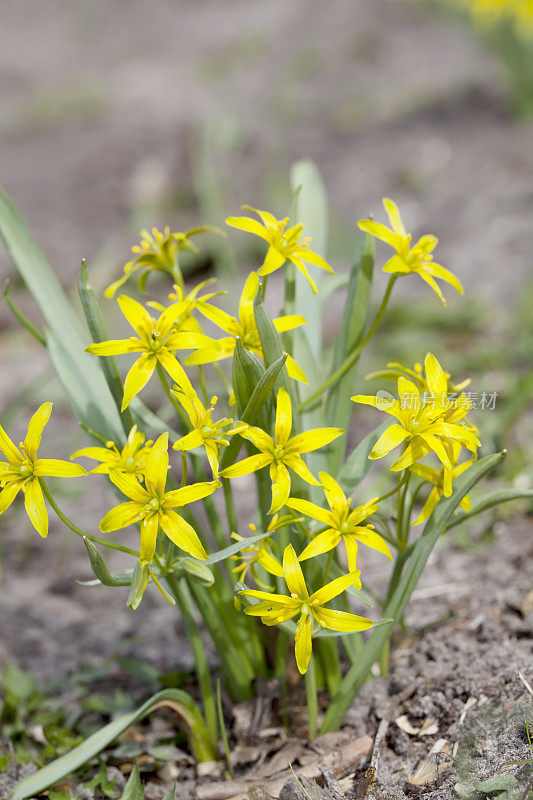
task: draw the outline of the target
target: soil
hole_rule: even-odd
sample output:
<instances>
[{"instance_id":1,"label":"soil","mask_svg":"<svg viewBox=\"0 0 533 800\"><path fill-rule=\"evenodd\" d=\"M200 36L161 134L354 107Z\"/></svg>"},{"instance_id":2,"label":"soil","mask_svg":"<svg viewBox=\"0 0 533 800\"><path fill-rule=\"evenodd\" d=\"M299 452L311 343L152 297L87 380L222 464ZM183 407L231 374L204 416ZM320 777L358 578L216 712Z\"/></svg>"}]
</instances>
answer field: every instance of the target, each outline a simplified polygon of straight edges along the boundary
<instances>
[{"instance_id":1,"label":"soil","mask_svg":"<svg viewBox=\"0 0 533 800\"><path fill-rule=\"evenodd\" d=\"M67 287L74 284L81 255L88 258L100 287L117 275L140 226L170 222L183 230L205 213L198 162L198 146L209 133L226 209L248 202L266 207L279 199L289 165L302 155L314 158L323 174L335 222L335 255L341 268L349 258L353 220L372 211L379 216L382 195L397 198L411 227L440 235L440 259L464 280L467 304L482 296L500 320L531 276L533 177L532 123L511 118L500 67L464 28L419 3L362 0L324 4L316 0L254 4L241 0L183 0L178 4L163 0L95 0L91 4L4 0L0 30L0 181L16 202ZM516 670L531 684L531 519L499 522L492 546L469 551L441 542L407 614L407 636L397 636L390 677L367 684L346 717L348 736L375 735L382 720L388 721L371 791L376 798L438 797L468 796L472 783L501 771L503 764L530 757L522 723L532 701ZM192 664L176 613L149 592L135 615L126 610L124 592L83 587L74 581L91 578L81 543L52 524L48 541L39 541L20 514L1 519L2 578L0 628L0 668L14 661L44 682L88 663L98 665L118 654L140 656L165 671ZM22 431L16 412L21 391L36 400L61 397L48 380L45 356L14 331L12 316L0 305L0 402ZM74 482L61 504L91 528L107 509L110 495L103 492L89 500L78 494ZM67 454L78 445L64 435L73 422L58 402L51 434ZM420 788L411 782L426 757L429 775L438 761L438 778ZM368 558L378 589L384 582L378 563ZM0 253L0 274L15 277L4 254ZM405 732L395 720L419 729L426 722L426 735ZM147 791L147 798L165 795L162 780ZM181 767L183 780L193 779L193 769ZM353 797L353 777L341 789ZM439 755L428 753L441 739ZM356 765L362 776L369 762Z\"/></svg>"}]
</instances>

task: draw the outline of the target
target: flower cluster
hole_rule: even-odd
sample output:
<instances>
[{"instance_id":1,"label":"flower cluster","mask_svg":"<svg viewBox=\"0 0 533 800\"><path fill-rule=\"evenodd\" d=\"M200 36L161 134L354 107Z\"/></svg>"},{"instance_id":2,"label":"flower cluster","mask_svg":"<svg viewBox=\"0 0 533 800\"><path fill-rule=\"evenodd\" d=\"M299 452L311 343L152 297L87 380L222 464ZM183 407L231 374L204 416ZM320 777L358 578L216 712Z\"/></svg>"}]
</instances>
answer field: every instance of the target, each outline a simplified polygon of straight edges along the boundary
<instances>
[{"instance_id":1,"label":"flower cluster","mask_svg":"<svg viewBox=\"0 0 533 800\"><path fill-rule=\"evenodd\" d=\"M345 610L326 606L345 591L357 592L362 586L357 561L360 543L393 560L391 548L404 546L376 528L382 499L373 497L353 506L338 474L309 469L308 454L327 449L346 431L339 426L311 427L296 426L298 386L289 381L307 383L307 377L290 353L284 353L284 368L269 389L270 412L250 419L240 407L241 418L215 417L217 396L208 401L202 368L232 357L238 345L244 348L262 375L268 366L254 305L260 289L264 297L266 277L290 261L316 291L316 285L308 271L308 265L333 273L328 263L312 249L301 224L289 226L289 218L279 220L266 211L251 209L260 218L229 217L227 224L257 236L268 245L262 265L247 276L234 317L212 302L223 292L201 293L212 281L205 281L186 293L177 256L184 250L195 251L191 237L211 229L206 226L183 233L143 231L141 245L133 248L136 257L125 266L123 276L106 290L109 297L135 273L143 290L149 273L155 270L170 275L175 284L167 306L151 300L146 306L122 293L117 303L135 335L128 338L95 342L85 349L94 356L136 355L125 378L121 408L124 412L155 374L177 414L180 430L171 446L181 457L181 475L169 466L169 432L161 433L155 441L148 439L136 423L123 443L110 441L77 450L71 457L98 461L91 474L104 474L125 499L106 513L99 526L105 535L137 524L140 537L139 562L157 582L149 566L155 561L160 577L172 571L172 547L201 562L221 560L216 554L208 555L210 540L188 506L200 500L211 503L211 519L218 520L218 510L211 496L223 486L229 514L233 507L231 480L253 474L268 496L261 523L268 538L261 538L252 523L252 537L242 537L233 529L226 557L233 563L231 574L246 616L259 618L268 626L287 623L295 617L295 652L298 669L305 674L312 654L312 638L324 629L344 633L368 630L374 622ZM355 395L351 400L376 407L395 419L374 444L369 458L377 460L402 447L390 470L402 473L402 481L413 473L432 487L416 522L429 518L442 494L449 497L455 478L470 466L480 445L476 430L466 418L472 404L463 393L453 403L450 397L468 384L454 385L433 354L427 353L423 366L390 365L386 377L397 377L398 397L385 405L379 396ZM26 509L32 523L43 537L49 525L43 495L45 476L84 476L86 470L77 464L36 457L42 431L51 413L51 403L43 404L32 418L20 451L0 427L0 449L8 461L0 463L0 513L6 510L20 490L24 491ZM394 202L383 200L392 228L370 220L359 221L360 230L387 243L396 252L382 268L395 277L416 273L445 302L436 279L446 282L462 294L462 285L450 271L432 260L437 238L426 234L413 245ZM272 319L274 335L294 331L307 323L303 315L289 314ZM203 401L193 386L189 368L199 368ZM216 339L203 329L202 319L216 325L225 335ZM327 580L333 556L336 569L346 573ZM307 563L328 553L325 570L318 561L308 570ZM438 468L421 461L430 455L437 456ZM205 479L204 457L209 465L212 480ZM460 460L463 448L471 454L468 460ZM245 580L252 579L259 588L248 588ZM249 453L239 461L238 455L243 446ZM470 508L465 496L461 507Z\"/></svg>"}]
</instances>

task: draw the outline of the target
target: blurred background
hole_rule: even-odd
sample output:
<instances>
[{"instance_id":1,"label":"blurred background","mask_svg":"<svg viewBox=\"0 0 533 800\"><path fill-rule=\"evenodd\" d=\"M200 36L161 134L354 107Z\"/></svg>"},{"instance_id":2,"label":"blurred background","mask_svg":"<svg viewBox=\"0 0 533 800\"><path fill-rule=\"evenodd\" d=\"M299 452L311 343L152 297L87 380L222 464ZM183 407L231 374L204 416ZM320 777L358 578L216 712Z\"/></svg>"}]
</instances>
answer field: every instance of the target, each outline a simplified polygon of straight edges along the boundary
<instances>
[{"instance_id":1,"label":"blurred background","mask_svg":"<svg viewBox=\"0 0 533 800\"><path fill-rule=\"evenodd\" d=\"M462 299L449 288L447 311L419 280L402 280L396 299L360 375L392 359L412 363L434 346L457 378L474 376L473 390L498 393L496 411L478 415L489 448L513 443L506 479L526 487L531 481L532 418L526 411L533 389L533 129L527 87L521 85L517 38L495 41L486 25L474 25L463 10L437 3L396 0L271 0L257 4L244 0L90 0L3 0L0 30L0 182L19 208L67 290L74 296L81 257L88 259L93 286L99 293L119 275L142 228L155 225L181 231L200 223L219 224L245 202L284 216L290 205L288 172L295 159L311 157L322 174L331 205L329 260L338 272L348 269L356 235L356 220L371 214L383 220L382 196L397 200L409 231L439 236L438 260L458 275L466 288ZM108 657L140 636L146 657L175 663L174 612L149 595L133 619L120 592L88 590L73 584L76 578L90 578L86 557L73 537L53 526L47 544L40 541L21 513L0 518L0 566L4 585L0 626L0 665L15 661L46 677L60 674L81 660ZM50 455L67 455L83 443L50 372L47 356L0 302L1 423L22 437L29 405L51 398L57 403L47 437ZM248 238L232 232L227 240L201 239L202 255L189 270L236 277L257 264L259 255ZM63 501L85 525L95 524L110 498L88 498L62 483ZM1 247L0 275L11 280L12 297L37 324L41 321ZM102 300L112 333L125 334L114 302ZM152 278L149 293L164 297L168 287ZM161 623L154 638L151 615L156 607ZM334 312L325 332L334 331Z\"/></svg>"}]
</instances>

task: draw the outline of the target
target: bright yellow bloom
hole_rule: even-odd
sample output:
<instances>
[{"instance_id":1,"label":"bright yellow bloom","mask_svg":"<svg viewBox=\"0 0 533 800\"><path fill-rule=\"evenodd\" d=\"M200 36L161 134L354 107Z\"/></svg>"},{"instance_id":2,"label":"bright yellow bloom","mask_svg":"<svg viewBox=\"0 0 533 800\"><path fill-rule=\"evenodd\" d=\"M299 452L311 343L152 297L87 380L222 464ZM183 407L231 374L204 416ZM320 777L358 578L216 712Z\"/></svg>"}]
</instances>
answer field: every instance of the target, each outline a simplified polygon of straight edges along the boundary
<instances>
[{"instance_id":1,"label":"bright yellow bloom","mask_svg":"<svg viewBox=\"0 0 533 800\"><path fill-rule=\"evenodd\" d=\"M231 561L241 561L232 570L232 572L238 574L240 581L245 582L249 570L256 584L264 586L257 576L256 566L260 565L269 573L279 577L283 577L283 568L279 561L274 557L268 548L270 541L270 537L250 545L237 554L230 557ZM280 519L275 513L268 526L267 531L273 532L287 523L292 521L292 517L287 516ZM232 536L233 540L244 542L246 538L239 535L233 531ZM252 535L256 535L256 528L254 524L249 524Z\"/></svg>"},{"instance_id":2,"label":"bright yellow bloom","mask_svg":"<svg viewBox=\"0 0 533 800\"><path fill-rule=\"evenodd\" d=\"M20 451L14 444L4 429L0 426L0 450L7 459L7 462L0 462L0 514L7 510L21 489L24 491L26 513L37 532L45 539L48 533L48 516L41 487L39 483L39 477L78 477L86 474L85 468L59 459L37 458L37 451L40 445L43 431L50 418L53 403L47 402L40 406L30 420L25 441L19 444Z\"/></svg>"},{"instance_id":3,"label":"bright yellow bloom","mask_svg":"<svg viewBox=\"0 0 533 800\"><path fill-rule=\"evenodd\" d=\"M310 430L289 438L292 426L292 410L289 395L285 389L279 388L277 396L277 406L274 439L258 427L248 426L239 432L241 436L252 442L260 452L225 469L220 473L222 477L233 478L249 474L269 465L272 484L272 501L269 513L274 513L280 510L289 497L291 486L290 468L305 481L313 485L320 485L303 460L301 454L313 451L330 443L344 432L341 428L321 428Z\"/></svg>"},{"instance_id":4,"label":"bright yellow bloom","mask_svg":"<svg viewBox=\"0 0 533 800\"><path fill-rule=\"evenodd\" d=\"M433 289L440 299L443 305L447 305L435 278L445 281L463 295L463 289L462 284L454 274L444 267L434 262L432 252L439 240L433 235L423 235L415 245L411 247L412 235L407 233L401 219L398 207L391 199L383 198L383 205L389 217L392 230L380 223L370 220L361 220L357 223L360 229L389 244L397 253L383 265L383 271L400 275L404 274L417 273Z\"/></svg>"},{"instance_id":5,"label":"bright yellow bloom","mask_svg":"<svg viewBox=\"0 0 533 800\"><path fill-rule=\"evenodd\" d=\"M193 315L193 311L208 304L212 298L228 293L225 291L212 292L198 297L199 291L217 281L213 277L202 282L187 293L179 285L173 284L174 291L168 295L169 299L174 303L178 304L179 313L173 325L174 330L184 332L203 333L202 329L198 321ZM161 312L167 308L162 304L156 301L148 301L146 305Z\"/></svg>"},{"instance_id":6,"label":"bright yellow bloom","mask_svg":"<svg viewBox=\"0 0 533 800\"><path fill-rule=\"evenodd\" d=\"M429 483L433 485L419 516L413 524L418 525L425 521L429 518L440 499L445 492L445 486L451 485L454 479L461 474L472 465L473 461L468 460L458 464L458 460L460 455L460 446L455 441L452 446L452 457L453 468L452 472L443 468L439 470L424 464L417 463L410 466L410 471L419 476ZM465 511L469 511L471 507L471 501L467 494L459 505Z\"/></svg>"},{"instance_id":7,"label":"bright yellow bloom","mask_svg":"<svg viewBox=\"0 0 533 800\"><path fill-rule=\"evenodd\" d=\"M347 498L339 484L328 473L320 472L320 477L330 511L306 500L297 498L288 498L286 505L324 524L327 528L316 535L299 556L300 561L325 553L336 547L342 540L345 544L350 572L355 572L358 546L358 541L392 558L389 548L386 542L375 530L373 525L361 524L378 509L377 497L354 509L350 508L351 498Z\"/></svg>"},{"instance_id":8,"label":"bright yellow bloom","mask_svg":"<svg viewBox=\"0 0 533 800\"><path fill-rule=\"evenodd\" d=\"M163 232L154 227L151 231L145 230L141 231L141 243L131 248L135 258L125 265L123 276L108 287L105 292L106 297L110 298L114 296L116 290L134 275L138 276L137 282L139 290L144 291L149 274L154 271L159 271L174 276L178 263L178 253L187 251L195 254L199 252L190 238L207 231L223 234L221 230L213 226L206 225L195 228L183 233L171 233L168 225Z\"/></svg>"},{"instance_id":9,"label":"bright yellow bloom","mask_svg":"<svg viewBox=\"0 0 533 800\"><path fill-rule=\"evenodd\" d=\"M225 223L235 228L254 234L267 241L269 247L263 265L258 271L259 276L266 276L283 266L287 260L291 261L308 281L314 293L318 293L317 286L309 274L304 262L310 263L334 275L333 269L323 258L309 248L310 237L302 238L303 224L298 224L286 229L289 222L289 216L279 221L271 213L243 205L243 210L252 211L260 217L262 224L253 218L245 217L228 217Z\"/></svg>"},{"instance_id":10,"label":"bright yellow bloom","mask_svg":"<svg viewBox=\"0 0 533 800\"><path fill-rule=\"evenodd\" d=\"M389 362L386 369L380 370L370 373L365 376L366 380L382 378L396 380L398 377L403 376L418 383L421 392L431 395L431 391L425 377L422 364L418 362L414 364L413 368L408 367L398 362ZM450 372L445 372L447 383L448 394L452 394L461 391L470 385L471 379L467 378L459 383L452 381Z\"/></svg>"},{"instance_id":11,"label":"bright yellow bloom","mask_svg":"<svg viewBox=\"0 0 533 800\"><path fill-rule=\"evenodd\" d=\"M227 429L233 424L233 419L223 418L214 423L211 417L218 399L216 396L212 397L210 407L206 409L196 394L188 395L178 391L173 391L175 395L185 410L191 422L192 430L173 445L174 450L187 451L203 446L214 477L218 477L218 466L219 446L228 446L229 442L225 437L230 436L240 431L243 426L231 429Z\"/></svg>"},{"instance_id":12,"label":"bright yellow bloom","mask_svg":"<svg viewBox=\"0 0 533 800\"><path fill-rule=\"evenodd\" d=\"M185 365L200 365L224 359L232 356L236 345L236 338L240 339L244 347L261 358L263 357L259 333L256 325L253 307L253 303L259 289L259 279L257 273L251 272L247 279L240 298L238 318L231 316L222 310L206 303L198 303L198 310L230 336L217 340L211 339L207 346L202 347L186 359ZM286 315L273 320L274 325L278 333L288 331L298 327L306 322L304 317L297 315ZM287 356L286 364L288 373L294 379L307 383L307 378L305 374L291 356Z\"/></svg>"},{"instance_id":13,"label":"bright yellow bloom","mask_svg":"<svg viewBox=\"0 0 533 800\"><path fill-rule=\"evenodd\" d=\"M192 349L203 346L210 341L204 334L173 331L173 324L179 313L179 304L170 305L156 321L141 304L126 295L121 295L118 300L122 312L138 336L122 340L110 340L105 342L92 344L85 349L90 353L100 356L111 356L130 353L141 353L140 357L134 362L125 379L122 411L129 405L134 396L142 390L152 375L158 363L164 368L183 391L190 394L194 391L185 371L173 354L177 349Z\"/></svg>"},{"instance_id":14,"label":"bright yellow bloom","mask_svg":"<svg viewBox=\"0 0 533 800\"><path fill-rule=\"evenodd\" d=\"M359 572L353 572L332 581L309 596L301 568L292 545L288 545L284 551L283 566L284 577L290 596L248 589L240 591L241 595L247 596L261 600L257 604L248 606L245 611L248 615L259 616L264 624L271 626L289 620L299 613L295 643L295 653L299 673L304 674L307 670L312 651L312 643L313 623L318 623L321 627L340 632L355 632L369 629L373 624L371 620L351 613L324 608L323 606L350 586L358 579Z\"/></svg>"},{"instance_id":15,"label":"bright yellow bloom","mask_svg":"<svg viewBox=\"0 0 533 800\"><path fill-rule=\"evenodd\" d=\"M447 479L444 484L444 495L451 495L451 475L453 468L451 448L455 441L475 454L480 443L473 427L463 420L471 407L471 402L462 394L453 402L448 400L446 375L434 355L428 353L425 360L426 381L431 393L429 398L421 397L418 385L403 377L398 378L398 390L399 400L389 400L380 397L359 395L352 397L352 401L375 407L396 418L398 422L388 427L376 443L369 457L373 459L381 458L402 443L406 444L404 452L391 468L395 471L407 468L433 450L443 465L447 474Z\"/></svg>"},{"instance_id":16,"label":"bright yellow bloom","mask_svg":"<svg viewBox=\"0 0 533 800\"><path fill-rule=\"evenodd\" d=\"M150 440L145 443L145 435L138 430L135 424L131 429L125 446L120 451L112 440L106 443L106 447L89 447L78 450L72 454L70 458L76 458L82 456L102 462L91 470L91 474L107 474L115 470L125 473L139 476L143 474L152 441Z\"/></svg>"},{"instance_id":17,"label":"bright yellow bloom","mask_svg":"<svg viewBox=\"0 0 533 800\"><path fill-rule=\"evenodd\" d=\"M216 481L200 483L165 492L169 460L168 455L168 433L163 433L152 446L145 468L145 488L142 487L134 476L114 471L109 474L110 479L129 500L111 509L100 522L100 530L104 533L115 531L140 522L140 561L147 564L152 561L155 551L159 526L165 535L178 547L198 559L209 560L204 547L191 525L174 510L211 495L220 484Z\"/></svg>"}]
</instances>

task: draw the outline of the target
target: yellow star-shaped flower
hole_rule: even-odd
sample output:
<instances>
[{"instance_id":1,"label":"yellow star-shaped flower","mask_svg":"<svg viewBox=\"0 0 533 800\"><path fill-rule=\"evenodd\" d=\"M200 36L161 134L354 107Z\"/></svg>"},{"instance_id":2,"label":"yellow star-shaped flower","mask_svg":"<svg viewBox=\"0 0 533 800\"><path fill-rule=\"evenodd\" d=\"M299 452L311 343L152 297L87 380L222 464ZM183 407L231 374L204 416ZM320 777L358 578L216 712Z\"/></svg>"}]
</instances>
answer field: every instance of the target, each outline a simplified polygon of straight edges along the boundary
<instances>
[{"instance_id":1,"label":"yellow star-shaped flower","mask_svg":"<svg viewBox=\"0 0 533 800\"><path fill-rule=\"evenodd\" d=\"M389 218L391 229L380 223L370 220L361 220L357 223L360 229L389 244L397 253L383 265L383 271L400 275L416 273L434 290L443 305L447 305L435 278L442 280L448 283L462 295L464 290L461 283L455 275L443 266L434 262L432 252L439 241L435 235L423 235L415 245L411 247L412 235L407 233L400 216L398 207L391 199L383 198L383 204Z\"/></svg>"},{"instance_id":2,"label":"yellow star-shaped flower","mask_svg":"<svg viewBox=\"0 0 533 800\"><path fill-rule=\"evenodd\" d=\"M183 391L190 394L194 391L185 371L174 355L175 351L181 349L192 349L203 346L210 341L204 334L174 331L173 325L180 312L179 304L173 304L163 311L156 321L141 304L126 295L121 295L118 300L122 312L138 336L122 340L112 340L92 344L86 348L87 352L99 356L109 356L132 353L141 354L129 370L125 380L122 410L128 407L133 397L141 391L150 379L158 363L164 368Z\"/></svg>"},{"instance_id":3,"label":"yellow star-shaped flower","mask_svg":"<svg viewBox=\"0 0 533 800\"><path fill-rule=\"evenodd\" d=\"M53 404L48 401L40 406L30 420L24 442L20 443L20 451L14 444L4 429L0 425L0 450L8 460L0 463L0 514L7 510L21 489L24 493L26 513L37 532L45 539L48 533L48 516L41 487L39 483L39 477L78 477L86 474L85 469L79 465L56 459L38 458L37 451L40 445L43 431L50 418Z\"/></svg>"},{"instance_id":4,"label":"yellow star-shaped flower","mask_svg":"<svg viewBox=\"0 0 533 800\"><path fill-rule=\"evenodd\" d=\"M245 607L245 613L254 616L260 616L263 623L270 626L287 621L299 613L295 642L295 653L299 673L304 674L307 670L312 651L312 641L313 625L318 623L321 627L340 632L359 631L370 629L373 624L371 620L351 613L325 608L325 604L340 594L348 587L358 582L359 572L353 572L332 581L310 595L297 557L292 545L288 545L284 551L283 566L283 574L290 596L262 591L246 589L238 592L242 595L257 599L261 602Z\"/></svg>"},{"instance_id":5,"label":"yellow star-shaped flower","mask_svg":"<svg viewBox=\"0 0 533 800\"><path fill-rule=\"evenodd\" d=\"M89 447L78 450L72 454L70 458L76 458L82 456L102 462L91 470L91 474L108 474L114 470L139 476L143 474L152 441L150 440L145 443L145 435L138 430L135 424L130 431L125 445L120 451L113 441L108 441L106 447Z\"/></svg>"},{"instance_id":6,"label":"yellow star-shaped flower","mask_svg":"<svg viewBox=\"0 0 533 800\"><path fill-rule=\"evenodd\" d=\"M207 346L200 348L185 360L185 365L200 365L224 359L232 356L236 345L236 338L240 339L243 346L261 358L263 358L262 348L253 310L253 303L259 289L259 279L257 273L251 272L247 279L240 298L238 313L239 317L233 317L222 310L206 303L200 303L196 306L200 312L228 334L230 336L217 340L210 340ZM298 327L306 322L305 318L299 315L286 315L273 320L274 325L278 333L288 331ZM307 378L305 374L291 356L287 356L286 364L289 375L296 380L307 383Z\"/></svg>"},{"instance_id":7,"label":"yellow star-shaped flower","mask_svg":"<svg viewBox=\"0 0 533 800\"><path fill-rule=\"evenodd\" d=\"M225 469L220 473L222 477L233 478L252 473L266 466L270 466L270 475L272 482L272 501L269 513L274 513L280 510L289 497L291 486L290 468L305 481L313 485L320 485L308 468L300 455L325 446L344 433L343 429L330 427L310 430L289 438L292 427L292 409L289 395L283 387L278 390L274 439L258 427L249 426L239 431L240 435L253 443L261 453L247 458Z\"/></svg>"},{"instance_id":8,"label":"yellow star-shaped flower","mask_svg":"<svg viewBox=\"0 0 533 800\"><path fill-rule=\"evenodd\" d=\"M260 217L261 223L249 217L228 217L225 224L256 235L265 240L269 246L263 265L258 271L259 276L266 276L283 266L287 260L292 262L308 281L314 293L318 293L316 285L308 272L305 262L312 264L334 275L333 269L324 259L309 247L311 237L302 238L303 224L297 224L287 229L289 217L279 220L274 217L271 213L248 206L242 206L243 210L252 211Z\"/></svg>"},{"instance_id":9,"label":"yellow star-shaped flower","mask_svg":"<svg viewBox=\"0 0 533 800\"><path fill-rule=\"evenodd\" d=\"M140 522L140 561L146 564L150 563L154 556L159 528L178 547L198 559L209 560L205 550L193 527L180 516L175 510L212 494L220 485L219 481L203 482L165 492L169 460L168 455L168 433L163 433L152 446L145 468L145 489L134 476L112 471L108 477L130 500L111 509L100 522L100 530L104 533L115 531Z\"/></svg>"},{"instance_id":10,"label":"yellow star-shaped flower","mask_svg":"<svg viewBox=\"0 0 533 800\"><path fill-rule=\"evenodd\" d=\"M350 509L351 499L346 497L340 485L327 473L319 472L320 478L330 510L325 509L306 500L297 498L288 498L286 505L322 523L328 527L316 535L299 556L300 561L319 555L335 548L342 540L346 547L349 570L353 573L356 569L358 541L392 558L389 548L385 540L375 531L373 525L361 524L379 508L376 497L355 509Z\"/></svg>"}]
</instances>

